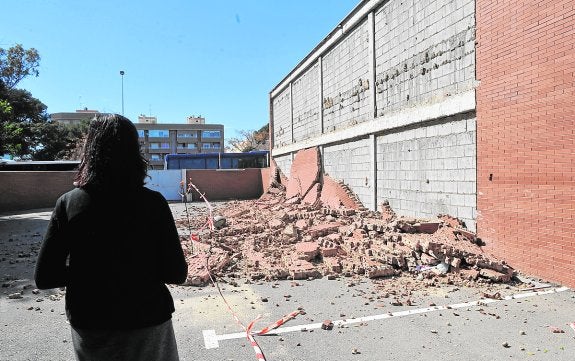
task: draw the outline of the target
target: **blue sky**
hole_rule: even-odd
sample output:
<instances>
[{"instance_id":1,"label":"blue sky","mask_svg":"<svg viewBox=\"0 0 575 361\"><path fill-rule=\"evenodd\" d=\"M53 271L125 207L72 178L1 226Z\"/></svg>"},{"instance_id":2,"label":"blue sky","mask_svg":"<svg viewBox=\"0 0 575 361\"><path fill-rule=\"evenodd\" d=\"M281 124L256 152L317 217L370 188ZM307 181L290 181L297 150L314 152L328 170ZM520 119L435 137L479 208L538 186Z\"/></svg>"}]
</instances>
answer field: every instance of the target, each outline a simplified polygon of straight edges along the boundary
<instances>
[{"instance_id":1,"label":"blue sky","mask_svg":"<svg viewBox=\"0 0 575 361\"><path fill-rule=\"evenodd\" d=\"M139 114L158 116L158 123L185 123L186 116L204 116L207 123L224 124L227 138L237 136L237 130L257 130L269 121L269 92L324 38L348 15L360 0L238 0L234 1L158 0L121 1L115 0L11 0L2 2L0 14L0 47L6 49L19 43L26 49L35 47L41 55L39 78L29 77L16 86L28 90L48 107L48 113L76 111L85 107L103 112L122 113L122 77L119 70L123 70L124 114L136 123Z\"/></svg>"}]
</instances>

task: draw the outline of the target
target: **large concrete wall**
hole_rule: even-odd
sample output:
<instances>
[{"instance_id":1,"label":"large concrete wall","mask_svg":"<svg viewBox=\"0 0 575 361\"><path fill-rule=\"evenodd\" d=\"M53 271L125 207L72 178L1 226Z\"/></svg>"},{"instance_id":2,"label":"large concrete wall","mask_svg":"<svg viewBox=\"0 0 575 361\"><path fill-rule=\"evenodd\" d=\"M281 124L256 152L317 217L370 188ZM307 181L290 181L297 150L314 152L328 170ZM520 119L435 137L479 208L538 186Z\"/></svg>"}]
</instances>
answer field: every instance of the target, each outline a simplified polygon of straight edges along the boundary
<instances>
[{"instance_id":1,"label":"large concrete wall","mask_svg":"<svg viewBox=\"0 0 575 361\"><path fill-rule=\"evenodd\" d=\"M321 58L323 73L323 108L324 120L323 129L325 133L334 131L338 129L344 129L355 124L372 119L369 108L368 91L370 84L369 53L369 45L368 20L364 19Z\"/></svg>"},{"instance_id":2,"label":"large concrete wall","mask_svg":"<svg viewBox=\"0 0 575 361\"><path fill-rule=\"evenodd\" d=\"M366 208L375 208L374 200L372 196L374 191L373 176L370 168L365 165L371 163L373 156L371 152L370 139L366 138L323 147L322 158L323 172L333 178L340 180L353 189L359 199Z\"/></svg>"},{"instance_id":3,"label":"large concrete wall","mask_svg":"<svg viewBox=\"0 0 575 361\"><path fill-rule=\"evenodd\" d=\"M575 287L575 154L575 3L571 1L522 1L510 0L494 1L477 0L478 45L477 50L477 76L481 83L477 92L478 180L478 207L480 211L477 222L478 234L493 252L529 273Z\"/></svg>"},{"instance_id":4,"label":"large concrete wall","mask_svg":"<svg viewBox=\"0 0 575 361\"><path fill-rule=\"evenodd\" d=\"M440 0L387 1L375 14L376 99L377 114L380 116L390 112L397 111L414 104L435 102L450 95L473 89L475 81L475 27L474 0L444 1Z\"/></svg>"},{"instance_id":5,"label":"large concrete wall","mask_svg":"<svg viewBox=\"0 0 575 361\"><path fill-rule=\"evenodd\" d=\"M470 229L475 230L476 204L476 122L474 113L467 113L430 122L421 126L405 130L387 133L377 139L378 180L380 179L378 193L380 198L389 200L392 209L400 214L415 216L433 217L439 214L446 214L462 219Z\"/></svg>"},{"instance_id":6,"label":"large concrete wall","mask_svg":"<svg viewBox=\"0 0 575 361\"><path fill-rule=\"evenodd\" d=\"M272 155L284 174L289 175L291 160L298 150L318 146L322 153L323 172L345 183L367 208L376 210L387 199L398 214L430 217L442 213L462 218L470 229L475 229L476 208L475 185L475 4L473 0L444 1L440 0L372 0L362 2L295 68L270 92Z\"/></svg>"},{"instance_id":7,"label":"large concrete wall","mask_svg":"<svg viewBox=\"0 0 575 361\"><path fill-rule=\"evenodd\" d=\"M291 144L293 140L292 109L292 103L291 86L273 98L273 107L274 111L273 116L273 131L274 143L281 145L286 145Z\"/></svg>"},{"instance_id":8,"label":"large concrete wall","mask_svg":"<svg viewBox=\"0 0 575 361\"><path fill-rule=\"evenodd\" d=\"M319 92L319 66L316 64L293 83L293 139L295 142L304 140L321 134L321 124L319 121L319 114L322 109L318 106Z\"/></svg>"}]
</instances>

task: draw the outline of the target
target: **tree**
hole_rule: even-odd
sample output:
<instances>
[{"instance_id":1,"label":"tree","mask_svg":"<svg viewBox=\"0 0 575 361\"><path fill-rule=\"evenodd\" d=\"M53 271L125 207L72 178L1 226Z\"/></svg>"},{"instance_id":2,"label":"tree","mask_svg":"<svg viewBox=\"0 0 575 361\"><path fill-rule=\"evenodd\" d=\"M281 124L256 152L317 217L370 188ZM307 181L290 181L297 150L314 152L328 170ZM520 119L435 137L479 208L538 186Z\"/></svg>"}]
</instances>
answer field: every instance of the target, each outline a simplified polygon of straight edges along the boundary
<instances>
[{"instance_id":1,"label":"tree","mask_svg":"<svg viewBox=\"0 0 575 361\"><path fill-rule=\"evenodd\" d=\"M0 99L4 105L0 114L0 154L7 153L17 157L31 158L32 154L32 148L34 144L32 125L47 122L49 117L46 111L46 106L27 91L19 89L11 89L6 87L3 82L0 82Z\"/></svg>"},{"instance_id":2,"label":"tree","mask_svg":"<svg viewBox=\"0 0 575 361\"><path fill-rule=\"evenodd\" d=\"M88 124L88 120L77 124L67 125L54 122L38 123L32 126L33 141L32 142L31 155L32 159L39 160L56 160L69 159L73 160L80 159L77 153L78 143L82 143L83 135L87 132Z\"/></svg>"},{"instance_id":3,"label":"tree","mask_svg":"<svg viewBox=\"0 0 575 361\"><path fill-rule=\"evenodd\" d=\"M33 97L27 91L14 88L21 80L30 75L38 76L39 56L37 50L33 48L26 50L18 44L6 50L0 47L0 154L8 153L14 156L30 157L32 132L31 123L45 122L48 118L45 105Z\"/></svg>"},{"instance_id":4,"label":"tree","mask_svg":"<svg viewBox=\"0 0 575 361\"><path fill-rule=\"evenodd\" d=\"M0 80L8 89L12 89L24 78L31 75L36 77L40 74L38 70L40 57L38 52L35 48L24 49L21 44L16 44L16 45L6 50L0 47Z\"/></svg>"},{"instance_id":5,"label":"tree","mask_svg":"<svg viewBox=\"0 0 575 361\"><path fill-rule=\"evenodd\" d=\"M231 151L236 152L247 152L257 150L269 150L269 124L263 125L263 127L256 131L250 130L241 130L237 132L240 136L228 139L228 147Z\"/></svg>"},{"instance_id":6,"label":"tree","mask_svg":"<svg viewBox=\"0 0 575 361\"><path fill-rule=\"evenodd\" d=\"M75 155L71 155L81 140L87 128L87 123L73 126L65 125L52 122L47 112L47 107L39 100L33 97L31 93L25 90L14 88L18 83L27 76L39 76L38 70L40 57L37 51L33 48L27 50L18 44L7 50L0 48L0 155L7 153L14 157L25 159L42 160L73 159Z\"/></svg>"}]
</instances>

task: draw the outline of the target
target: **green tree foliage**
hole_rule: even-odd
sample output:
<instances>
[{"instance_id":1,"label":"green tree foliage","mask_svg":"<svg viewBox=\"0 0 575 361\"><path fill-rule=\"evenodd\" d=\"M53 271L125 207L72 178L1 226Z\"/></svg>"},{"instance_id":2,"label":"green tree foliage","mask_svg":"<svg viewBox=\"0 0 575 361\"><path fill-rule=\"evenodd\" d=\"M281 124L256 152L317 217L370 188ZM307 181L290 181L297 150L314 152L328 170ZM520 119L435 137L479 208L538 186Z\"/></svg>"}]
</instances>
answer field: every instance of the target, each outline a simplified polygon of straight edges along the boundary
<instances>
[{"instance_id":1,"label":"green tree foliage","mask_svg":"<svg viewBox=\"0 0 575 361\"><path fill-rule=\"evenodd\" d=\"M269 124L263 125L263 127L256 131L250 130L241 130L237 132L239 136L232 138L228 139L228 147L230 151L235 152L248 152L256 150L269 150Z\"/></svg>"},{"instance_id":2,"label":"green tree foliage","mask_svg":"<svg viewBox=\"0 0 575 361\"><path fill-rule=\"evenodd\" d=\"M12 108L8 102L8 101L0 99L0 114L5 115L11 114Z\"/></svg>"},{"instance_id":3,"label":"green tree foliage","mask_svg":"<svg viewBox=\"0 0 575 361\"><path fill-rule=\"evenodd\" d=\"M21 44L16 44L16 45L6 50L0 47L0 79L8 89L12 89L23 79L28 76L32 75L37 77L40 74L38 70L40 58L38 51L34 48L24 49Z\"/></svg>"},{"instance_id":4,"label":"green tree foliage","mask_svg":"<svg viewBox=\"0 0 575 361\"><path fill-rule=\"evenodd\" d=\"M39 100L33 97L31 93L25 90L14 88L18 83L27 76L38 76L39 56L34 48L26 50L19 44L5 50L0 47L0 155L7 154L17 158L37 160L51 160L66 159L75 148L87 128L85 123L74 126L63 125L52 122L47 112L47 107Z\"/></svg>"},{"instance_id":5,"label":"green tree foliage","mask_svg":"<svg viewBox=\"0 0 575 361\"><path fill-rule=\"evenodd\" d=\"M7 153L17 157L31 158L33 144L33 124L45 123L49 118L46 112L46 106L28 92L20 89L10 89L5 86L3 82L0 82L0 99L4 105L2 111L0 111L0 154Z\"/></svg>"},{"instance_id":6,"label":"green tree foliage","mask_svg":"<svg viewBox=\"0 0 575 361\"><path fill-rule=\"evenodd\" d=\"M77 146L87 131L88 120L82 123L71 125L66 125L54 122L34 124L32 132L34 136L33 149L31 153L32 160L51 160L74 159L78 159L76 152Z\"/></svg>"}]
</instances>

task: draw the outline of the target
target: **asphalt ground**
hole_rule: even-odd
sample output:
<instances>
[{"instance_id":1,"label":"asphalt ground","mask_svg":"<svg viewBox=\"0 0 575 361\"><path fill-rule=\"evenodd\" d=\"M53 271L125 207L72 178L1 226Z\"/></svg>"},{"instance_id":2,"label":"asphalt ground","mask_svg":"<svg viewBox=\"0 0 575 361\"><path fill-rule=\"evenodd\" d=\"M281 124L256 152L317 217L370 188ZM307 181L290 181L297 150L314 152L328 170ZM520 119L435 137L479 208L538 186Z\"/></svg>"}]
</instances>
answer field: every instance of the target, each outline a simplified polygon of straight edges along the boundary
<instances>
[{"instance_id":1,"label":"asphalt ground","mask_svg":"<svg viewBox=\"0 0 575 361\"><path fill-rule=\"evenodd\" d=\"M218 279L214 284L204 287L170 286L176 309L173 320L181 360L256 360L257 347L268 361L307 360L510 360L548 360L575 361L575 331L568 324L575 321L575 292L568 288L530 278L522 278L534 287L529 289L515 285L493 285L486 289L458 287L451 285L423 289L413 294L413 305L393 306L388 299L378 297L378 292L372 280L342 277L337 279L291 280L253 283L243 279L231 280ZM0 274L2 285L0 296L0 360L73 360L70 329L64 314L63 290L36 291L32 277L36 258L51 209L43 209L11 214L0 214ZM252 346L244 330L254 320L252 331L258 331L297 311L297 316L265 334L252 336L257 346ZM171 203L174 217L181 217L186 210L181 203ZM502 299L484 298L486 292L490 294L499 293ZM333 323L332 330L321 329L325 320ZM377 282L397 282L391 278ZM202 206L195 203L194 210Z\"/></svg>"}]
</instances>

